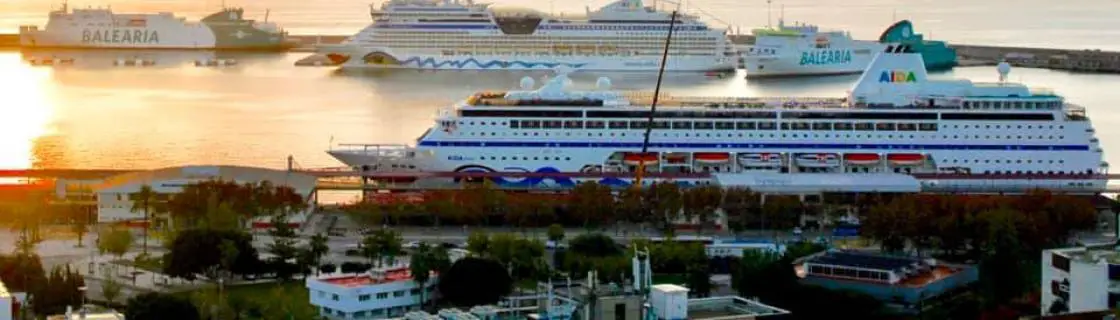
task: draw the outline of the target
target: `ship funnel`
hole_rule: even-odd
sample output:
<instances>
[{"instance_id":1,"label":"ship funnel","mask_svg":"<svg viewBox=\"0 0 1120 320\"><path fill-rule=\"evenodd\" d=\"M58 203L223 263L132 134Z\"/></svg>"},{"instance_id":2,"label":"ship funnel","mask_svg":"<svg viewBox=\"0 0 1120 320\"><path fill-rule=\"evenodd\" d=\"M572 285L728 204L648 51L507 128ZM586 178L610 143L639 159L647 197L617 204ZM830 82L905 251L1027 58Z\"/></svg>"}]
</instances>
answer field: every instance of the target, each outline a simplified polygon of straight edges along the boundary
<instances>
[{"instance_id":1,"label":"ship funnel","mask_svg":"<svg viewBox=\"0 0 1120 320\"><path fill-rule=\"evenodd\" d=\"M890 45L877 55L868 66L851 91L850 101L857 104L902 106L912 103L908 97L914 96L918 91L922 83L926 81L927 77L924 61L919 53L915 53L906 45Z\"/></svg>"}]
</instances>

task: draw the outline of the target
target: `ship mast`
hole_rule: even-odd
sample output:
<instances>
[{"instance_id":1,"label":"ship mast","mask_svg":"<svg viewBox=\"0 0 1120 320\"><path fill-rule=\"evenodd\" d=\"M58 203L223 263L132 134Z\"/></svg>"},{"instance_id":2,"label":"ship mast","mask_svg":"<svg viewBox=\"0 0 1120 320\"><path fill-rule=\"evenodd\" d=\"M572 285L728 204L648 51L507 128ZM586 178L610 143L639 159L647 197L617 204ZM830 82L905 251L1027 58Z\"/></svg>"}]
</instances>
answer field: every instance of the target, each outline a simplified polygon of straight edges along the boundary
<instances>
[{"instance_id":1,"label":"ship mast","mask_svg":"<svg viewBox=\"0 0 1120 320\"><path fill-rule=\"evenodd\" d=\"M675 10L671 12L668 33L666 38L653 97L647 120L646 129L639 159L638 171L635 177L635 186L640 188L642 176L644 174L646 161L645 156L648 150L649 143L655 115L656 108L658 101L663 77L668 57L671 40L677 17L679 11Z\"/></svg>"}]
</instances>

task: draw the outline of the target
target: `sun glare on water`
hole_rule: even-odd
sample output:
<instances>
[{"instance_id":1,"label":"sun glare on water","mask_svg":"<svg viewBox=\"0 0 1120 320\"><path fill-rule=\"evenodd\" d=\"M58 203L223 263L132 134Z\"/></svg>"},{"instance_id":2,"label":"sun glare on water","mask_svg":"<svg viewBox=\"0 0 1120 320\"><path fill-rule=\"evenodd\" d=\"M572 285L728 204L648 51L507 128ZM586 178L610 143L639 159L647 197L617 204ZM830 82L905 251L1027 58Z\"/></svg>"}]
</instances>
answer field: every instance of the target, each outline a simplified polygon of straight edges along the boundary
<instances>
[{"instance_id":1,"label":"sun glare on water","mask_svg":"<svg viewBox=\"0 0 1120 320\"><path fill-rule=\"evenodd\" d=\"M50 78L52 70L48 68L36 68L22 62L19 55L0 55L0 169L17 168L31 168L35 161L32 150L36 139L48 133L48 123L54 110L50 100Z\"/></svg>"}]
</instances>

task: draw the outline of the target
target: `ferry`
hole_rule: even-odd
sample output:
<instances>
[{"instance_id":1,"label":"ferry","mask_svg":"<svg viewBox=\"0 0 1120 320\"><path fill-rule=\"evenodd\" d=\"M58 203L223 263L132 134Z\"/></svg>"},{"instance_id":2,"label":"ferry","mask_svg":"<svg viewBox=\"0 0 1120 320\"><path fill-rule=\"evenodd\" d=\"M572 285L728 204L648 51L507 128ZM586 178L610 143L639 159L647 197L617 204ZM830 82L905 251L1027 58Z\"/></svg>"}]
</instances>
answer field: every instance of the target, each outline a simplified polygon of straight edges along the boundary
<instances>
[{"instance_id":1,"label":"ferry","mask_svg":"<svg viewBox=\"0 0 1120 320\"><path fill-rule=\"evenodd\" d=\"M649 120L652 94L611 90L609 78L600 78L594 91L570 90L566 74L560 74L536 89L533 78L523 78L520 90L481 92L440 111L432 127L411 146L364 145L333 149L327 153L354 169L377 173L453 172L530 173L491 178L500 186L568 185L590 179L613 186L630 186L635 180L618 173L634 173L643 166L647 175L705 173L721 184L763 188L807 186L828 192L915 192L926 191L963 192L1023 192L1037 188L1068 192L1098 193L1105 189L1107 168L1102 149L1084 109L1051 92L1005 81L1011 66L1001 63L998 83L929 79L921 56L902 46L888 46L874 58L847 96L832 98L745 98L660 96L652 124ZM647 151L642 153L646 129L651 125ZM677 179L677 183L706 183Z\"/></svg>"},{"instance_id":2,"label":"ferry","mask_svg":"<svg viewBox=\"0 0 1120 320\"><path fill-rule=\"evenodd\" d=\"M874 56L887 45L874 41L862 41L853 39L847 31L821 31L818 26L807 24L786 25L780 18L777 28L756 29L752 31L754 43L737 47L744 68L748 78L786 76L828 75L857 74L862 73Z\"/></svg>"},{"instance_id":3,"label":"ferry","mask_svg":"<svg viewBox=\"0 0 1120 320\"><path fill-rule=\"evenodd\" d=\"M273 23L243 19L244 10L240 8L225 8L202 19L198 22L192 22L168 12L150 14L144 13L116 13L110 8L71 9L64 3L61 8L50 12L48 22L42 30L37 26L19 26L20 44L24 48L135 49L213 49L236 50L277 50L290 47L286 33Z\"/></svg>"},{"instance_id":4,"label":"ferry","mask_svg":"<svg viewBox=\"0 0 1120 320\"><path fill-rule=\"evenodd\" d=\"M609 71L655 71L659 69L670 24L673 29L666 71L712 72L733 71L737 68L737 57L724 29L711 27L694 16L679 13L674 20L672 13L645 6L641 0L619 0L583 14L550 15L528 8L500 6L466 0L391 0L376 8L370 7L373 23L341 44L320 46L317 54L326 56L332 64L347 68L375 68L505 70L552 69L560 66L584 70Z\"/></svg>"}]
</instances>

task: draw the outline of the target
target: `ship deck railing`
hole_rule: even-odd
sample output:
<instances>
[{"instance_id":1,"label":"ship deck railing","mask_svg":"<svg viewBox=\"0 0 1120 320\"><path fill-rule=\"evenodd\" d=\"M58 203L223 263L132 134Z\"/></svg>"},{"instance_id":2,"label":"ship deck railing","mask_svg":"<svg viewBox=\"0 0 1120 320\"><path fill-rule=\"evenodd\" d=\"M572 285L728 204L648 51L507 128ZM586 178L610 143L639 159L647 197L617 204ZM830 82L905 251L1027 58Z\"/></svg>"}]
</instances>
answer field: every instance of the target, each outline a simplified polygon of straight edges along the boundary
<instances>
[{"instance_id":1,"label":"ship deck railing","mask_svg":"<svg viewBox=\"0 0 1120 320\"><path fill-rule=\"evenodd\" d=\"M411 146L403 144L340 144L330 150L331 151L339 151L372 155L403 155L409 152L414 152L415 148Z\"/></svg>"}]
</instances>

